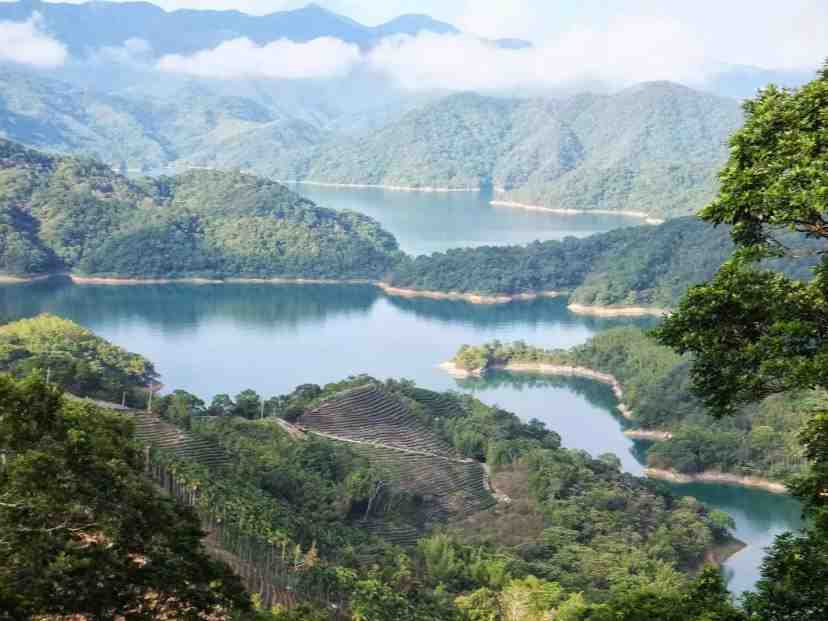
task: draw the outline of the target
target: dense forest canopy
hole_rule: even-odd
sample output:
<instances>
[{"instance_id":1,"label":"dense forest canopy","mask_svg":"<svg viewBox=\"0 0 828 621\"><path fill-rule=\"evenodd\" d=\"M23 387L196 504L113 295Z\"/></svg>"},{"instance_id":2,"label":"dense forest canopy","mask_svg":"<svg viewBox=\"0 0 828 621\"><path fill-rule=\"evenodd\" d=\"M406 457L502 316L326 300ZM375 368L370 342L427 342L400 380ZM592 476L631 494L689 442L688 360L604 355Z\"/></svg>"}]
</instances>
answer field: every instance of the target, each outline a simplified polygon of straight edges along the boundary
<instances>
[{"instance_id":1,"label":"dense forest canopy","mask_svg":"<svg viewBox=\"0 0 828 621\"><path fill-rule=\"evenodd\" d=\"M83 274L128 277L235 277L376 278L387 272L398 254L396 241L372 219L352 212L336 212L318 207L276 183L237 172L194 171L175 177L129 180L100 163L82 158L48 156L0 139L0 271L17 275L65 270Z\"/></svg>"},{"instance_id":2,"label":"dense forest canopy","mask_svg":"<svg viewBox=\"0 0 828 621\"><path fill-rule=\"evenodd\" d=\"M571 303L598 306L634 306L669 308L676 304L688 287L712 277L733 250L727 227L715 227L694 217L678 218L656 226L649 225L624 228L579 239L569 238L559 241L534 242L525 246L488 246L455 250L400 261L386 279L390 284L401 288L506 295L555 291L569 292ZM798 279L810 279L815 262L813 242L794 232L781 235L784 242L803 251L800 256L768 259L767 263Z\"/></svg>"}]
</instances>

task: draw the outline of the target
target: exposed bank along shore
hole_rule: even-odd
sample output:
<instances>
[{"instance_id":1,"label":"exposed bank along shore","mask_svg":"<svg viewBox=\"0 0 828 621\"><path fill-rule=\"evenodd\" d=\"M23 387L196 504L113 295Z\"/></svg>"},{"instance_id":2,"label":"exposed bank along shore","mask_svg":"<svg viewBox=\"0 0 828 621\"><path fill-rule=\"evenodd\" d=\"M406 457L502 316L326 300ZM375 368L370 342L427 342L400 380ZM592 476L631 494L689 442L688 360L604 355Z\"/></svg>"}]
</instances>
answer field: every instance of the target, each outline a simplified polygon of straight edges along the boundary
<instances>
[{"instance_id":1,"label":"exposed bank along shore","mask_svg":"<svg viewBox=\"0 0 828 621\"><path fill-rule=\"evenodd\" d=\"M424 186L406 186L374 184L338 183L304 180L277 180L278 183L287 184L298 184L322 187L360 189L380 189L392 191L407 192L444 193L462 192L467 193L480 191L480 187L461 187L457 188Z\"/></svg>"},{"instance_id":2,"label":"exposed bank along shore","mask_svg":"<svg viewBox=\"0 0 828 621\"><path fill-rule=\"evenodd\" d=\"M667 315L671 312L667 309L652 307L626 306L599 306L574 304L568 305L568 309L572 312L576 314L605 317L632 317L655 316L661 317Z\"/></svg>"},{"instance_id":3,"label":"exposed bank along shore","mask_svg":"<svg viewBox=\"0 0 828 621\"><path fill-rule=\"evenodd\" d=\"M626 216L643 219L645 223L654 225L663 224L665 219L655 218L646 212L629 210L589 209L560 208L529 204L506 200L494 200L489 203L493 206L515 208L546 212L567 215L591 214L606 215L617 215Z\"/></svg>"},{"instance_id":4,"label":"exposed bank along shore","mask_svg":"<svg viewBox=\"0 0 828 621\"><path fill-rule=\"evenodd\" d=\"M494 295L460 292L446 292L426 290L395 287L382 282L376 282L375 285L390 295L411 298L420 298L462 300L477 304L501 304L516 301L526 301L543 297L552 298L567 295L563 292L554 291L534 292L506 295Z\"/></svg>"},{"instance_id":5,"label":"exposed bank along shore","mask_svg":"<svg viewBox=\"0 0 828 621\"><path fill-rule=\"evenodd\" d=\"M187 284L372 284L377 284L373 281L364 279L319 279L297 278L230 278L222 279L200 278L196 277L188 278L131 278L82 276L71 274L67 276L76 284L123 285L148 284L174 284L178 283Z\"/></svg>"},{"instance_id":6,"label":"exposed bank along shore","mask_svg":"<svg viewBox=\"0 0 828 621\"><path fill-rule=\"evenodd\" d=\"M784 484L767 479L756 477L741 476L736 474L717 471L707 471L695 474L684 474L671 470L648 468L644 470L648 477L677 483L713 483L742 486L759 489L778 494L787 494L788 490Z\"/></svg>"},{"instance_id":7,"label":"exposed bank along shore","mask_svg":"<svg viewBox=\"0 0 828 621\"><path fill-rule=\"evenodd\" d=\"M455 377L461 378L482 376L489 370L501 370L515 372L529 372L549 375L582 377L596 381L610 386L619 403L618 410L624 418L631 421L635 420L634 414L628 406L623 403L624 393L621 384L613 375L599 372L589 368L564 365L555 365L543 363L509 363L505 365L493 365L484 369L465 370L449 360L439 366ZM758 477L748 477L716 471L709 471L690 475L671 470L647 468L644 473L651 478L679 483L713 483L735 485L765 490L773 493L786 494L788 489L782 483ZM624 432L629 438L654 441L666 441L672 438L672 433L658 430L638 430L632 429Z\"/></svg>"},{"instance_id":8,"label":"exposed bank along shore","mask_svg":"<svg viewBox=\"0 0 828 621\"><path fill-rule=\"evenodd\" d=\"M31 282L49 279L54 275L48 274L43 274L27 276L23 276L0 274L0 284L15 284Z\"/></svg>"}]
</instances>

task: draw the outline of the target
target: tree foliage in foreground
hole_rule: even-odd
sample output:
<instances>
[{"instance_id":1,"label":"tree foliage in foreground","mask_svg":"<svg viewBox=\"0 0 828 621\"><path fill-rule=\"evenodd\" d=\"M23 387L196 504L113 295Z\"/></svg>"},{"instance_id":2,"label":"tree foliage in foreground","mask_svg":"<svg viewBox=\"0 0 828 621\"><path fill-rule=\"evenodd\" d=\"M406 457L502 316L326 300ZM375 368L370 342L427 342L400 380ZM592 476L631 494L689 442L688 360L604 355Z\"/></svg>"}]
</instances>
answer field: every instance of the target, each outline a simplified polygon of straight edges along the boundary
<instances>
[{"instance_id":1,"label":"tree foliage in foreground","mask_svg":"<svg viewBox=\"0 0 828 621\"><path fill-rule=\"evenodd\" d=\"M712 281L691 289L674 314L656 331L661 342L693 355L691 375L697 393L716 416L730 416L740 405L795 388L828 388L828 161L828 62L815 80L795 92L770 87L745 105L747 122L731 141L731 159L721 174L721 195L701 213L710 222L730 225L737 252ZM791 485L791 490L803 503L808 525L802 534L787 534L777 538L764 561L757 593L746 600L753 619L812 621L826 619L828 596L828 465L828 417L823 404L815 408L801 438L812 467ZM794 282L782 275L757 269L757 260L794 253L779 240L778 232L793 228L818 242L820 263L809 282Z\"/></svg>"},{"instance_id":2,"label":"tree foliage in foreground","mask_svg":"<svg viewBox=\"0 0 828 621\"><path fill-rule=\"evenodd\" d=\"M132 424L120 415L104 412L90 405L65 400L60 391L34 378L19 382L0 375L0 451L6 452L5 465L0 467L0 618L17 619L43 615L86 615L89 619L108 620L120 615L133 619L156 619L166 614L179 619L200 619L204 614L251 607L238 579L223 564L209 559L200 541L204 534L195 515L156 493L142 473L144 457L132 438Z\"/></svg>"}]
</instances>

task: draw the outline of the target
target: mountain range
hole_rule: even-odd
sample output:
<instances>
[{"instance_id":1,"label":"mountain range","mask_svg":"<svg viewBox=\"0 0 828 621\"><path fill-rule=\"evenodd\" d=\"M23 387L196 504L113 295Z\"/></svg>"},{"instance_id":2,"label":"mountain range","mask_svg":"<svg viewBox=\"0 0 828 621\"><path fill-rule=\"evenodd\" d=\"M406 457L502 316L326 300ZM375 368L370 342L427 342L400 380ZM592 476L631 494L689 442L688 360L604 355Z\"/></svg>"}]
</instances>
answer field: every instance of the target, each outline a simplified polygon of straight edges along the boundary
<instances>
[{"instance_id":1,"label":"mountain range","mask_svg":"<svg viewBox=\"0 0 828 621\"><path fill-rule=\"evenodd\" d=\"M303 43L319 37L332 37L364 47L369 47L385 37L402 34L415 35L422 31L444 34L459 32L455 27L423 15L403 15L383 24L371 27L313 4L295 10L276 12L262 16L249 15L235 10L180 10L168 12L150 2L89 2L81 4L43 2L39 0L22 0L15 3L0 3L0 20L24 21L35 11L40 14L45 29L64 43L73 55L82 56L98 48L120 46L129 39L141 39L149 43L155 52L161 54L185 54L213 47L229 39L244 37L261 44L284 38ZM505 44L511 46L516 42L508 39Z\"/></svg>"}]
</instances>

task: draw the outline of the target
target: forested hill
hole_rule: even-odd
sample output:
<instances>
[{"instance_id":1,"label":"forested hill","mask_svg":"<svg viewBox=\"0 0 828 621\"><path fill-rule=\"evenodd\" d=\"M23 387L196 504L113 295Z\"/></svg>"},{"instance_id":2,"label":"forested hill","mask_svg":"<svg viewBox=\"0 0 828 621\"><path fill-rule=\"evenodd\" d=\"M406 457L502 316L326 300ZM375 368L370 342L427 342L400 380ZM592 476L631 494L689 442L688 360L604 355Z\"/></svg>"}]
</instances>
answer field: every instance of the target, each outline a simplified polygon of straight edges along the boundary
<instances>
[{"instance_id":1,"label":"forested hill","mask_svg":"<svg viewBox=\"0 0 828 621\"><path fill-rule=\"evenodd\" d=\"M646 83L613 95L585 94L563 99L500 99L467 93L454 95L412 112L371 135L335 140L313 151L296 154L292 163L281 162L271 173L277 178L298 178L326 182L457 188L491 186L508 190L501 199L564 208L644 211L654 216L675 216L693 214L715 195L715 174L727 158L727 136L739 126L742 118L738 103L667 82Z\"/></svg>"},{"instance_id":2,"label":"forested hill","mask_svg":"<svg viewBox=\"0 0 828 621\"><path fill-rule=\"evenodd\" d=\"M0 139L0 273L22 275L66 270L89 275L112 275L126 277L235 277L375 278L387 273L399 253L395 239L372 219L352 212L337 212L316 206L277 183L235 172L195 171L174 177L129 180L102 164L85 158L49 156Z\"/></svg>"},{"instance_id":3,"label":"forested hill","mask_svg":"<svg viewBox=\"0 0 828 621\"><path fill-rule=\"evenodd\" d=\"M500 295L548 292L569 292L571 303L595 306L637 306L663 308L672 307L690 286L711 278L733 250L728 227L715 227L694 217L672 219L658 226L646 225L615 230L581 239L569 238L559 241L534 242L525 246L482 247L454 250L405 260L399 263L387 280L394 287L432 291ZM804 252L803 258L784 262L775 262L771 265L797 278L811 278L815 257ZM809 242L797 238L796 243L805 245Z\"/></svg>"},{"instance_id":4,"label":"forested hill","mask_svg":"<svg viewBox=\"0 0 828 621\"><path fill-rule=\"evenodd\" d=\"M571 299L576 303L594 305L625 305L669 307L681 296L688 286L708 278L715 273L733 248L726 228L717 229L692 217L674 219L658 226L640 226L621 229L580 239L568 238L562 241L535 242L526 246L490 247L451 250L402 262L388 279L391 285L403 288L470 293L508 295L553 291L572 293Z\"/></svg>"}]
</instances>

